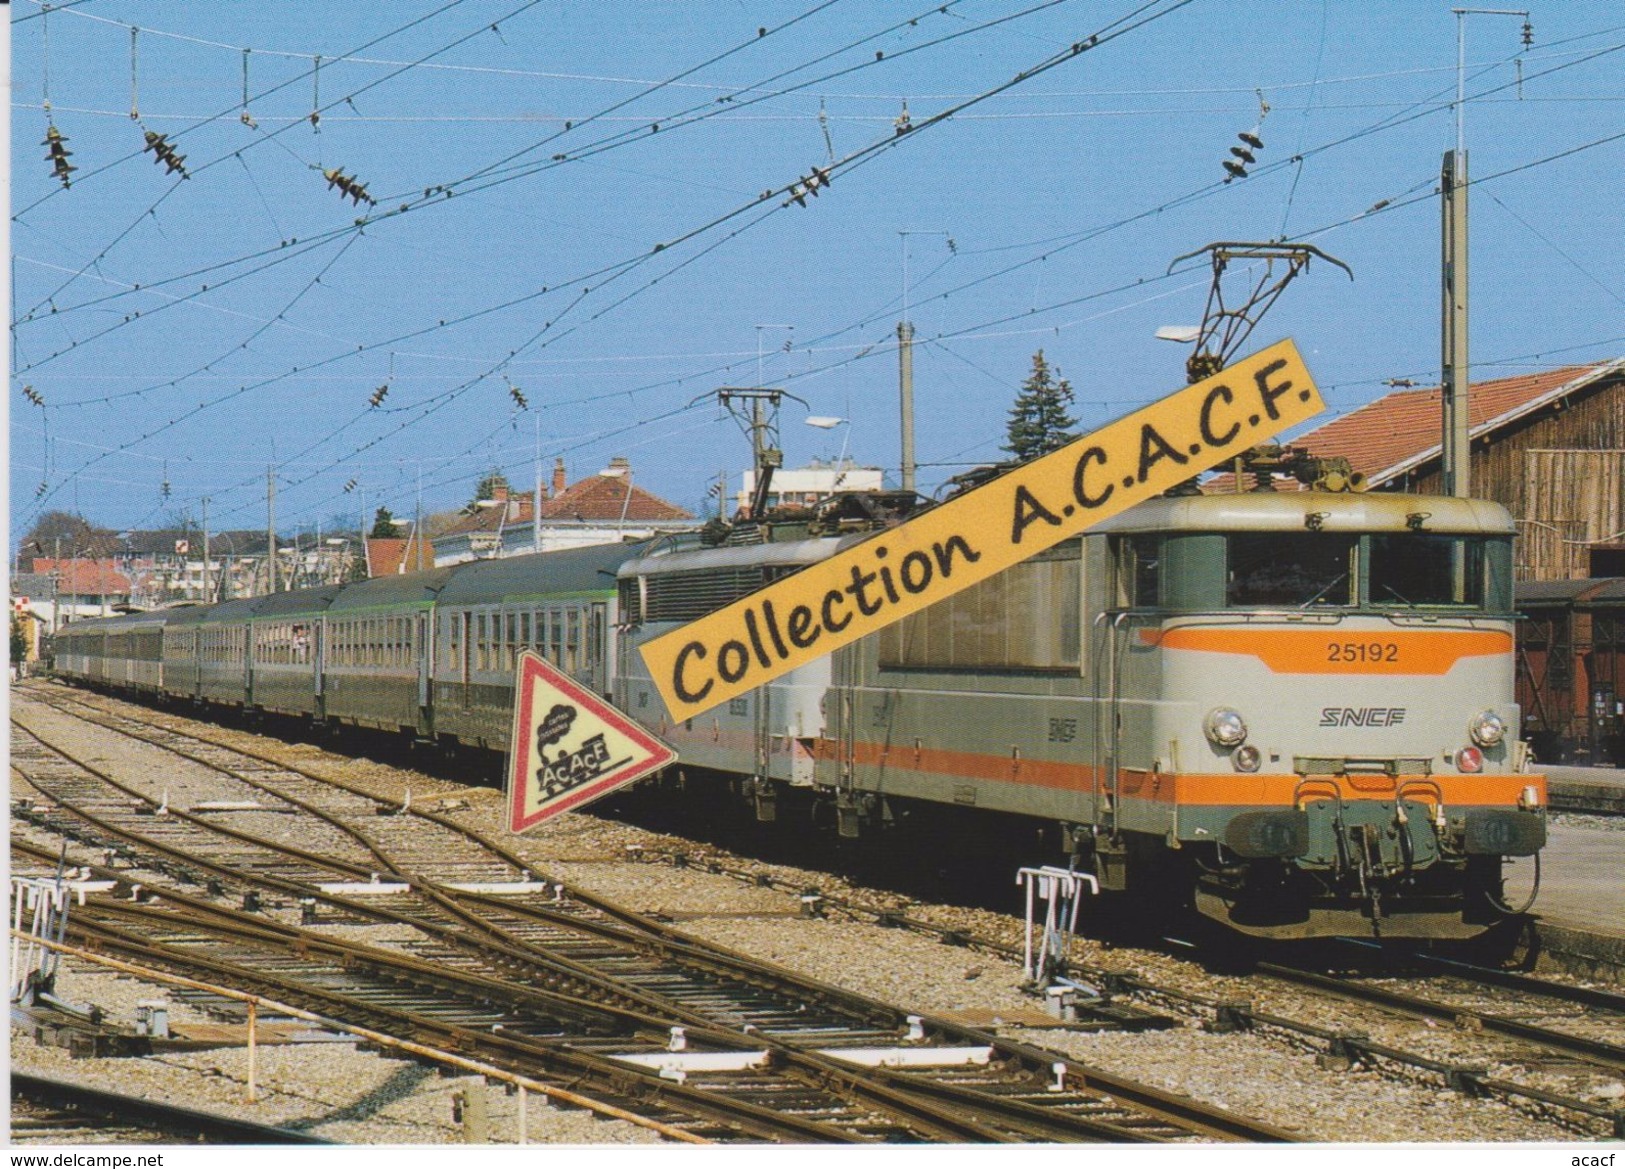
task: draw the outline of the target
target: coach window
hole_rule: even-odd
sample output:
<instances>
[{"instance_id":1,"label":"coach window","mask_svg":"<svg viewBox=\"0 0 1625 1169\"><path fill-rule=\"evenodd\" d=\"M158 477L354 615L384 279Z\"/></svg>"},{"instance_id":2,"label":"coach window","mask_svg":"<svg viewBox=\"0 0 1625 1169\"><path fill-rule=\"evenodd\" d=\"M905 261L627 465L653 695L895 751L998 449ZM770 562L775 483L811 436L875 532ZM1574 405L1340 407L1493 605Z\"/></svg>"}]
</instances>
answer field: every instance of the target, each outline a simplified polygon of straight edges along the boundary
<instances>
[{"instance_id":1,"label":"coach window","mask_svg":"<svg viewBox=\"0 0 1625 1169\"><path fill-rule=\"evenodd\" d=\"M581 612L572 608L565 611L566 623L565 657L563 667L567 672L574 673L579 669L579 653L581 641Z\"/></svg>"},{"instance_id":2,"label":"coach window","mask_svg":"<svg viewBox=\"0 0 1625 1169\"><path fill-rule=\"evenodd\" d=\"M1231 534L1228 539L1226 603L1234 607L1259 607L1303 609L1352 605L1356 536L1324 533L1258 532Z\"/></svg>"},{"instance_id":3,"label":"coach window","mask_svg":"<svg viewBox=\"0 0 1625 1169\"><path fill-rule=\"evenodd\" d=\"M520 614L520 634L519 639L524 648L532 647L532 613L528 610Z\"/></svg>"}]
</instances>

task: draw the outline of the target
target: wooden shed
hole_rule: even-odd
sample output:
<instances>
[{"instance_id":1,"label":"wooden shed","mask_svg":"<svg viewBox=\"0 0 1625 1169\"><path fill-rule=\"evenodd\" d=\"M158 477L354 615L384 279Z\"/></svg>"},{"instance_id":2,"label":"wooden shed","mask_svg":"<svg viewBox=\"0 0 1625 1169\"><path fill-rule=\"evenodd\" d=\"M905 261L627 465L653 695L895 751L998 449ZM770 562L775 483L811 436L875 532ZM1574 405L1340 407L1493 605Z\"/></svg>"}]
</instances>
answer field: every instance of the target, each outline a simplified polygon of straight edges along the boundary
<instances>
[{"instance_id":1,"label":"wooden shed","mask_svg":"<svg viewBox=\"0 0 1625 1169\"><path fill-rule=\"evenodd\" d=\"M1470 389L1472 495L1504 504L1518 521L1517 579L1547 581L1625 575L1625 357L1604 362L1476 383ZM1399 390L1301 436L1291 444L1324 456L1341 456L1366 475L1372 490L1441 493L1441 396L1438 388ZM1228 475L1203 486L1205 490L1234 489ZM1295 481L1282 481L1281 489L1292 489Z\"/></svg>"}]
</instances>

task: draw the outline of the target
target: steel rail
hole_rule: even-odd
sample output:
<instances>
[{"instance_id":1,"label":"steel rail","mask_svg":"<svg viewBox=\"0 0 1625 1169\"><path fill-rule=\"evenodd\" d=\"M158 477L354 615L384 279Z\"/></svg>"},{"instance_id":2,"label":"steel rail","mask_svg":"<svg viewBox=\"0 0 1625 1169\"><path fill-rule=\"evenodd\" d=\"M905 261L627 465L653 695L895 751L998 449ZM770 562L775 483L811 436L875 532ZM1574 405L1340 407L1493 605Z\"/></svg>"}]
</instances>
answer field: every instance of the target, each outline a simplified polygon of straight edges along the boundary
<instances>
[{"instance_id":1,"label":"steel rail","mask_svg":"<svg viewBox=\"0 0 1625 1169\"><path fill-rule=\"evenodd\" d=\"M1237 1030L1259 1025L1322 1041L1331 1056L1356 1059L1367 1056L1439 1074L1451 1088L1468 1093L1491 1093L1536 1101L1609 1122L1614 1137L1625 1137L1625 1110L1488 1076L1479 1068L1433 1060L1419 1054L1372 1042L1363 1032L1327 1028L1259 1010L1250 1001L1224 999L1155 983L1133 973L1092 966L1078 966L1079 977L1097 983L1106 995L1132 994L1188 1004L1214 1014L1217 1030ZM836 896L819 894L824 903L849 914L1002 955L1017 956L1021 952L1015 947L892 911L868 906ZM1609 992L1566 986L1502 972L1488 972L1506 980L1509 986L1620 1011L1622 997ZM753 884L802 894L802 887L765 875L706 861L705 869ZM647 850L680 866L694 863L685 852ZM1434 958L1435 962L1454 968L1457 964Z\"/></svg>"},{"instance_id":2,"label":"steel rail","mask_svg":"<svg viewBox=\"0 0 1625 1169\"><path fill-rule=\"evenodd\" d=\"M1601 989L1555 982L1515 971L1502 970L1407 948L1402 951L1406 960L1450 976L1616 1013L1625 1018L1625 994ZM1347 944L1363 949L1370 948L1366 942L1347 939Z\"/></svg>"},{"instance_id":3,"label":"steel rail","mask_svg":"<svg viewBox=\"0 0 1625 1169\"><path fill-rule=\"evenodd\" d=\"M984 1115L1019 1139L1082 1139L1133 1140L1156 1139L1142 1129L1077 1117L1002 1097L941 1085L931 1085L929 1095L947 1098L954 1105L958 1139L1000 1139L995 1128L974 1129L966 1114ZM1181 1129L1218 1139L1291 1140L1291 1135L1229 1116L1218 1116L1182 1098L1168 1097L1144 1086L1109 1078L1111 1083L1091 1085L1094 1091L1105 1091ZM809 1069L828 1083L843 1083L845 1092L896 1112L914 1108L921 1121L942 1115L936 1108L921 1108L918 1098L922 1090L919 1078L886 1071L855 1076L849 1066L806 1051L803 1045L773 1040L793 1062L815 1065ZM953 1033L960 1041L990 1045L1006 1060L1019 1060L1031 1078L1040 1083L1057 1062L1058 1057L938 1020L931 1020L935 1027ZM866 1015L898 1020L902 1011L832 988L798 979L798 989L813 989L819 998L860 1006ZM781 990L788 973L729 953L722 965L733 977L745 973ZM527 862L474 831L444 820L462 834L498 854L523 871L535 873ZM327 780L277 759L176 732L171 732L254 758L325 784ZM685 953L691 961L716 965L715 959L672 937L662 939L661 948L668 959ZM670 934L665 928L603 902L603 907L657 934ZM1062 1060L1077 1083L1104 1079L1097 1073L1078 1068L1074 1061ZM303 801L248 777L234 776L298 806ZM477 929L489 928L481 917L444 905ZM551 920L579 930L580 918L559 914ZM368 842L383 863L390 862L366 835L346 829L356 838ZM378 803L386 803L373 793L338 785ZM693 1025L716 1025L708 1016L689 1016ZM511 913L515 907L488 899L486 905ZM193 757L201 764L235 774L214 761ZM599 978L590 968L576 968L569 973ZM659 1007L670 1014L675 1005L662 1001ZM145 736L121 732L152 743ZM616 940L629 941L624 932Z\"/></svg>"},{"instance_id":4,"label":"steel rail","mask_svg":"<svg viewBox=\"0 0 1625 1169\"><path fill-rule=\"evenodd\" d=\"M114 1120L129 1126L154 1129L178 1136L197 1136L218 1144L278 1145L291 1144L329 1145L339 1143L295 1130L258 1123L23 1072L13 1069L10 1074L12 1099L24 1098L42 1105Z\"/></svg>"},{"instance_id":5,"label":"steel rail","mask_svg":"<svg viewBox=\"0 0 1625 1169\"><path fill-rule=\"evenodd\" d=\"M810 1141L822 1143L861 1141L859 1135L822 1123L659 1078L655 1071L646 1071L576 1048L503 1031L473 1029L387 1003L372 1002L209 954L192 952L79 916L69 920L68 932L96 951L128 954L154 966L210 971L218 981L234 985L268 987L274 996L347 1022L371 1018L370 1028L392 1034L402 1029L416 1037L433 1036L436 1047L481 1055L497 1065L520 1071L535 1066L576 1083L584 1076L591 1082L643 1101L659 1100L662 1106L734 1127L760 1139Z\"/></svg>"},{"instance_id":6,"label":"steel rail","mask_svg":"<svg viewBox=\"0 0 1625 1169\"><path fill-rule=\"evenodd\" d=\"M1021 1101L930 1083L877 1068L858 1072L840 1061L767 1036L747 1035L714 1027L689 1028L688 1039L720 1047L772 1052L781 1070L801 1070L820 1087L909 1119L915 1126L946 1140L968 1141L1030 1140L1034 1139L1135 1141L1158 1140L1157 1134L1107 1121L1051 1113ZM181 918L139 904L92 898L88 903L98 911L97 925L106 926L105 915L130 921L161 922L172 930L178 922L240 940L262 942L306 957L323 953L360 972L370 968L388 969L419 984L431 984L466 994L504 1000L514 1009L543 996L551 1006L555 995L538 996L534 988L460 972L450 973L441 965L394 952L313 935L309 932L201 901L175 891L147 887L151 895L181 905L188 912ZM639 1030L657 1033L667 1027L671 1018L618 1014L627 1037ZM1209 1125L1207 1131L1232 1138L1237 1130ZM27 846L22 850L49 861L49 851ZM597 1004L577 999L582 1010L592 1010Z\"/></svg>"},{"instance_id":7,"label":"steel rail","mask_svg":"<svg viewBox=\"0 0 1625 1169\"><path fill-rule=\"evenodd\" d=\"M1276 962L1258 962L1255 968L1265 974L1338 997L1394 1009L1415 1016L1450 1021L1467 1020L1486 1031L1510 1037L1544 1048L1578 1056L1618 1070L1625 1070L1625 1046L1577 1036L1468 1007L1447 1004L1416 995L1310 971Z\"/></svg>"}]
</instances>

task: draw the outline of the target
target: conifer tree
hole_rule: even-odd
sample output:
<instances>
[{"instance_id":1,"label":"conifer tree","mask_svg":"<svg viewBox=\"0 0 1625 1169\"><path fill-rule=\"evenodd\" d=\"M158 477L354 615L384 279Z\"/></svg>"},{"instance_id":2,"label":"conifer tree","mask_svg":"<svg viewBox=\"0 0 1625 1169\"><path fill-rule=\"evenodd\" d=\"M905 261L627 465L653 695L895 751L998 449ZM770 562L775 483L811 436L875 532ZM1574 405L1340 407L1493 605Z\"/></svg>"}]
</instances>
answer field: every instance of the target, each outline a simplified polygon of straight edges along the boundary
<instances>
[{"instance_id":1,"label":"conifer tree","mask_svg":"<svg viewBox=\"0 0 1625 1169\"><path fill-rule=\"evenodd\" d=\"M1023 461L1054 450L1075 437L1069 430L1078 422L1068 411L1075 401L1069 381L1059 377L1060 370L1052 370L1040 349L1034 356L1032 371L1012 405L1007 426L1007 443L1001 448Z\"/></svg>"},{"instance_id":2,"label":"conifer tree","mask_svg":"<svg viewBox=\"0 0 1625 1169\"><path fill-rule=\"evenodd\" d=\"M368 538L375 539L386 539L397 538L401 537L401 531L392 514L387 507L379 507L375 514L375 521Z\"/></svg>"}]
</instances>

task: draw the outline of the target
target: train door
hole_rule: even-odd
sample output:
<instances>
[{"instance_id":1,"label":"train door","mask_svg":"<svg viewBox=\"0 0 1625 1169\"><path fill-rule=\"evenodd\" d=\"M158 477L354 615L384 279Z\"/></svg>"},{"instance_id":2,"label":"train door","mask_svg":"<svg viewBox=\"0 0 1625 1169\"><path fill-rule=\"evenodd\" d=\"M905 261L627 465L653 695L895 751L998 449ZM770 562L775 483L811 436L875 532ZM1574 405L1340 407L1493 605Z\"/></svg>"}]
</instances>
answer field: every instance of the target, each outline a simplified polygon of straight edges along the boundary
<instances>
[{"instance_id":1,"label":"train door","mask_svg":"<svg viewBox=\"0 0 1625 1169\"><path fill-rule=\"evenodd\" d=\"M430 704L430 682L433 672L434 642L430 635L432 627L429 613L419 613L414 618L414 638L417 660L417 701L419 709L419 721L426 733L429 729L427 723Z\"/></svg>"},{"instance_id":2,"label":"train door","mask_svg":"<svg viewBox=\"0 0 1625 1169\"><path fill-rule=\"evenodd\" d=\"M593 603L584 613L585 623L583 657L580 677L583 684L598 693L607 693L607 663L605 633L607 626L607 606L603 603Z\"/></svg>"},{"instance_id":3,"label":"train door","mask_svg":"<svg viewBox=\"0 0 1625 1169\"><path fill-rule=\"evenodd\" d=\"M312 623L310 635L310 660L312 668L313 701L314 717L318 720L325 719L325 651L327 640L328 627L326 617L323 615Z\"/></svg>"},{"instance_id":4,"label":"train door","mask_svg":"<svg viewBox=\"0 0 1625 1169\"><path fill-rule=\"evenodd\" d=\"M454 615L454 621L460 622L460 643L461 649L458 665L462 709L467 712L471 707L471 667L473 650L472 643L474 628L471 614L466 611Z\"/></svg>"}]
</instances>

